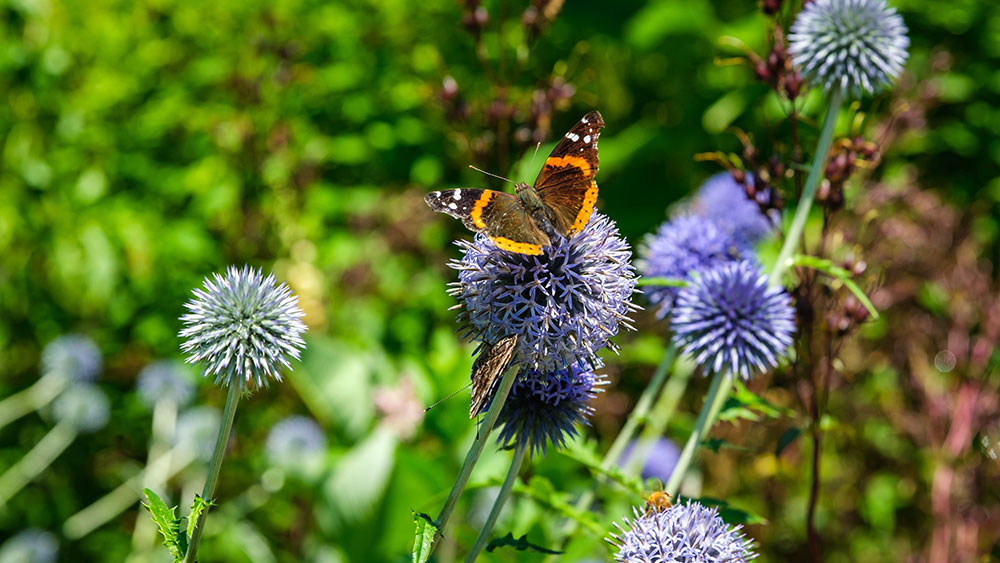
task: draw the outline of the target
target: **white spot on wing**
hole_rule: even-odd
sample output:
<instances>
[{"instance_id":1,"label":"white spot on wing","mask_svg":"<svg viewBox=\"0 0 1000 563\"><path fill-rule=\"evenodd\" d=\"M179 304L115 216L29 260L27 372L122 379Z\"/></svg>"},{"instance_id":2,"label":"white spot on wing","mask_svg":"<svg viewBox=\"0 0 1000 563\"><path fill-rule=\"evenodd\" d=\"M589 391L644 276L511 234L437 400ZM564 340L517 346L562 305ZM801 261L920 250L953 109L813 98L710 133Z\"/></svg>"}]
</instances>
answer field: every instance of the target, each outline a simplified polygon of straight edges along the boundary
<instances>
[{"instance_id":1,"label":"white spot on wing","mask_svg":"<svg viewBox=\"0 0 1000 563\"><path fill-rule=\"evenodd\" d=\"M589 144L591 140L591 136L590 135L586 135L584 138L584 143L588 143Z\"/></svg>"},{"instance_id":2,"label":"white spot on wing","mask_svg":"<svg viewBox=\"0 0 1000 563\"><path fill-rule=\"evenodd\" d=\"M448 206L450 209L455 210L457 209L457 205L454 203L449 203Z\"/></svg>"},{"instance_id":3,"label":"white spot on wing","mask_svg":"<svg viewBox=\"0 0 1000 563\"><path fill-rule=\"evenodd\" d=\"M579 140L579 135L576 134L571 132L567 132L569 133L566 133L565 137L575 142Z\"/></svg>"},{"instance_id":4,"label":"white spot on wing","mask_svg":"<svg viewBox=\"0 0 1000 563\"><path fill-rule=\"evenodd\" d=\"M461 191L458 191L458 190L454 192L453 197L456 201L461 199Z\"/></svg>"},{"instance_id":5,"label":"white spot on wing","mask_svg":"<svg viewBox=\"0 0 1000 563\"><path fill-rule=\"evenodd\" d=\"M587 124L590 122L585 118L587 117L583 117L582 119L581 117L581 122L585 124Z\"/></svg>"},{"instance_id":6,"label":"white spot on wing","mask_svg":"<svg viewBox=\"0 0 1000 563\"><path fill-rule=\"evenodd\" d=\"M440 191L435 191L431 193L432 197L436 197L434 198L440 197L441 193Z\"/></svg>"}]
</instances>

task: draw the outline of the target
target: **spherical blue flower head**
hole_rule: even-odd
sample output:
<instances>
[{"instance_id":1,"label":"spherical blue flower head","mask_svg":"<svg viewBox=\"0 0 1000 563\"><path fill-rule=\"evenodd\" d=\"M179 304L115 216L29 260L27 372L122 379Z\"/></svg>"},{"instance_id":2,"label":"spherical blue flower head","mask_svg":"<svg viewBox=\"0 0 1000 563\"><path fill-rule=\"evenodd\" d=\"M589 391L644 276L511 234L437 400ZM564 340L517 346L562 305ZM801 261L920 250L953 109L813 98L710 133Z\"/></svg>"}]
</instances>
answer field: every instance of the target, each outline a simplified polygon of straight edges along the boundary
<instances>
[{"instance_id":1,"label":"spherical blue flower head","mask_svg":"<svg viewBox=\"0 0 1000 563\"><path fill-rule=\"evenodd\" d=\"M729 172L721 172L710 177L701 186L694 202L694 209L697 214L715 222L717 226L743 240L750 246L774 232L774 225L770 219L762 213L758 204L747 196L745 187L735 181ZM754 178L748 174L747 181L752 184Z\"/></svg>"},{"instance_id":2,"label":"spherical blue flower head","mask_svg":"<svg viewBox=\"0 0 1000 563\"><path fill-rule=\"evenodd\" d=\"M752 251L743 240L724 230L714 221L698 215L685 215L673 219L661 225L655 236L648 236L640 250L643 258L639 265L643 276L689 279L692 272L711 267L717 264L752 256ZM680 288L651 286L645 289L647 299L655 305L659 305L657 316L662 318L669 314Z\"/></svg>"},{"instance_id":3,"label":"spherical blue flower head","mask_svg":"<svg viewBox=\"0 0 1000 563\"><path fill-rule=\"evenodd\" d=\"M712 374L726 370L745 379L774 367L791 344L795 328L795 315L789 295L781 287L770 287L758 264L746 261L723 264L700 272L689 285L679 292L671 318L674 343L707 372Z\"/></svg>"},{"instance_id":4,"label":"spherical blue flower head","mask_svg":"<svg viewBox=\"0 0 1000 563\"><path fill-rule=\"evenodd\" d=\"M59 337L47 344L43 350L41 360L43 376L51 374L83 382L92 382L97 378L103 366L102 356L98 347L89 337L78 334L69 334Z\"/></svg>"},{"instance_id":5,"label":"spherical blue flower head","mask_svg":"<svg viewBox=\"0 0 1000 563\"><path fill-rule=\"evenodd\" d=\"M93 432L104 427L108 423L110 412L110 403L105 393L94 385L85 383L76 383L70 387L57 397L53 404L53 415L58 422L68 424L75 428L78 432L85 433Z\"/></svg>"},{"instance_id":6,"label":"spherical blue flower head","mask_svg":"<svg viewBox=\"0 0 1000 563\"><path fill-rule=\"evenodd\" d=\"M815 0L802 10L791 27L790 48L795 64L801 66L805 74L829 92L836 88L859 97L862 92L876 93L888 86L901 72L907 57L908 40L906 27L901 17L883 0Z\"/></svg>"},{"instance_id":7,"label":"spherical blue flower head","mask_svg":"<svg viewBox=\"0 0 1000 563\"><path fill-rule=\"evenodd\" d=\"M275 463L300 463L303 459L321 455L325 452L327 443L323 431L315 421L305 416L294 415L284 418L273 426L268 435L265 446L268 455Z\"/></svg>"},{"instance_id":8,"label":"spherical blue flower head","mask_svg":"<svg viewBox=\"0 0 1000 563\"><path fill-rule=\"evenodd\" d=\"M172 445L176 448L182 446L190 449L196 458L206 462L211 458L221 421L221 414L217 409L206 406L201 406L188 409L179 415Z\"/></svg>"},{"instance_id":9,"label":"spherical blue flower head","mask_svg":"<svg viewBox=\"0 0 1000 563\"><path fill-rule=\"evenodd\" d=\"M669 480L674 468L679 460L680 450L673 442L665 438L658 438L648 450L648 456L640 475L644 479L656 478L665 483ZM638 441L633 439L626 447L620 457L619 465L623 466L628 463L636 449Z\"/></svg>"},{"instance_id":10,"label":"spherical blue flower head","mask_svg":"<svg viewBox=\"0 0 1000 563\"><path fill-rule=\"evenodd\" d=\"M740 532L741 526L730 527L718 516L716 508L706 508L699 503L690 501L664 510L641 511L633 507L634 519L623 518L625 526L614 524L618 531L606 540L616 547L615 561L622 563L671 562L710 563L740 563L752 560L757 556L752 550L752 542Z\"/></svg>"},{"instance_id":11,"label":"spherical blue flower head","mask_svg":"<svg viewBox=\"0 0 1000 563\"><path fill-rule=\"evenodd\" d=\"M224 276L213 274L213 279L205 278L204 289L194 289L195 298L185 305L189 312L180 318L186 326L180 333L180 337L185 339L180 348L188 355L188 363L206 362L206 374L216 375L215 383L226 386L238 385L245 391L268 386L269 379L282 380L278 371L281 367L290 368L288 357L299 359L299 351L305 344L300 335L307 329L301 319L305 315L298 305L298 299L284 283L278 285L273 274L263 278L261 271L245 266L242 270L231 265Z\"/></svg>"},{"instance_id":12,"label":"spherical blue flower head","mask_svg":"<svg viewBox=\"0 0 1000 563\"><path fill-rule=\"evenodd\" d=\"M21 531L7 540L0 549L0 563L54 563L57 558L59 546L56 535L48 531L36 528L29 528Z\"/></svg>"},{"instance_id":13,"label":"spherical blue flower head","mask_svg":"<svg viewBox=\"0 0 1000 563\"><path fill-rule=\"evenodd\" d=\"M150 363L140 371L137 380L137 393L141 401L146 405L150 407L162 400L168 400L179 406L186 405L192 398L194 394L194 385L187 367L181 362L174 360L161 360Z\"/></svg>"},{"instance_id":14,"label":"spherical blue flower head","mask_svg":"<svg viewBox=\"0 0 1000 563\"><path fill-rule=\"evenodd\" d=\"M556 234L538 257L501 250L485 235L477 234L472 242L459 241L465 256L448 264L459 271L459 279L449 291L465 307L460 317L467 337L493 345L506 336L519 335L514 361L528 368L549 372L581 362L592 367L598 365L597 352L606 346L617 352L617 347L608 340L618 332L620 323L632 329L626 314L637 308L630 301L636 282L634 269L631 264L631 249L620 235L614 223L605 216L595 213L583 230L567 239Z\"/></svg>"},{"instance_id":15,"label":"spherical blue flower head","mask_svg":"<svg viewBox=\"0 0 1000 563\"><path fill-rule=\"evenodd\" d=\"M497 426L502 426L497 441L507 447L523 441L527 443L530 454L544 453L548 444L563 449L566 439L577 435L575 424L585 421L594 412L589 403L608 381L603 377L577 363L570 368L546 372L527 370L519 374L497 420Z\"/></svg>"}]
</instances>

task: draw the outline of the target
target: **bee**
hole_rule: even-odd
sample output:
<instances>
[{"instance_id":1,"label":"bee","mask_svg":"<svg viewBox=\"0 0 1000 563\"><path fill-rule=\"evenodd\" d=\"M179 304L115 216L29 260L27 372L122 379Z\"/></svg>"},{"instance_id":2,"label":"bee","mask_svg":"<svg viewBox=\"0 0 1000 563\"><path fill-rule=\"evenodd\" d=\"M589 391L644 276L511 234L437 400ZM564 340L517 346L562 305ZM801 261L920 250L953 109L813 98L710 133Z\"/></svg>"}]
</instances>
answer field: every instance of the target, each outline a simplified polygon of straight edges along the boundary
<instances>
[{"instance_id":1,"label":"bee","mask_svg":"<svg viewBox=\"0 0 1000 563\"><path fill-rule=\"evenodd\" d=\"M673 506L672 504L670 495L661 490L662 491L655 491L648 495L645 505L645 514L648 515L657 512L664 512Z\"/></svg>"}]
</instances>

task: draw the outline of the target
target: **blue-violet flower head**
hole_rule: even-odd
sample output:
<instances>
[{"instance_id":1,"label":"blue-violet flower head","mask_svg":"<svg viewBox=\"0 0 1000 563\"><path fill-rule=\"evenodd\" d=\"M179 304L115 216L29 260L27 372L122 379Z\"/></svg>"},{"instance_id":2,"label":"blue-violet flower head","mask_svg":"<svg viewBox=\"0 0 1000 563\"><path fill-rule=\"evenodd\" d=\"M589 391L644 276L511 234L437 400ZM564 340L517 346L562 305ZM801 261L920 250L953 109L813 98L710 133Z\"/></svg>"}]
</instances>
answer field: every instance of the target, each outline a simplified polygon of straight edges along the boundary
<instances>
[{"instance_id":1,"label":"blue-violet flower head","mask_svg":"<svg viewBox=\"0 0 1000 563\"><path fill-rule=\"evenodd\" d=\"M300 335L307 329L302 321L304 314L298 303L298 299L284 283L278 284L273 275L263 277L261 271L246 266L240 270L231 265L224 276L213 274L213 279L205 278L204 289L194 289L195 297L185 305L189 312L181 317L185 327L180 333L180 337L186 339L181 346L189 363L206 361L206 374L214 375L216 384L240 386L243 391L266 387L271 379L280 381L279 368L290 368L288 357L298 358L300 349L305 345Z\"/></svg>"},{"instance_id":2,"label":"blue-violet flower head","mask_svg":"<svg viewBox=\"0 0 1000 563\"><path fill-rule=\"evenodd\" d=\"M59 423L72 425L78 432L85 433L93 432L102 428L107 424L110 414L110 404L106 394L96 386L88 383L75 383L58 396L53 403L52 408L53 416Z\"/></svg>"},{"instance_id":3,"label":"blue-violet flower head","mask_svg":"<svg viewBox=\"0 0 1000 563\"><path fill-rule=\"evenodd\" d=\"M44 347L41 360L43 376L51 374L77 381L86 382L92 382L97 378L103 366L102 356L99 349L92 339L80 334L68 334L59 337L50 342Z\"/></svg>"},{"instance_id":4,"label":"blue-violet flower head","mask_svg":"<svg viewBox=\"0 0 1000 563\"><path fill-rule=\"evenodd\" d=\"M213 454L214 446L221 421L221 414L216 408L205 406L197 406L186 410L178 416L173 442L174 447L184 447L193 452L195 458L204 461L209 460Z\"/></svg>"},{"instance_id":5,"label":"blue-violet flower head","mask_svg":"<svg viewBox=\"0 0 1000 563\"><path fill-rule=\"evenodd\" d=\"M901 72L906 59L909 45L907 29L900 15L883 0L815 0L807 5L798 15L791 28L789 49L795 63L800 66L805 74L828 91L839 88L846 94L857 96L864 92L877 93L889 85Z\"/></svg>"},{"instance_id":6,"label":"blue-violet flower head","mask_svg":"<svg viewBox=\"0 0 1000 563\"><path fill-rule=\"evenodd\" d=\"M745 379L776 366L790 345L795 331L795 313L789 296L782 287L768 287L766 277L756 262L742 261L723 264L703 271L679 292L670 322L675 345L689 355L706 372L712 374L726 370Z\"/></svg>"},{"instance_id":7,"label":"blue-violet flower head","mask_svg":"<svg viewBox=\"0 0 1000 563\"><path fill-rule=\"evenodd\" d=\"M193 398L195 386L188 367L182 362L175 360L159 360L150 363L141 370L138 376L136 386L137 393L141 401L147 406L151 407L160 401L169 400L177 406L184 406Z\"/></svg>"},{"instance_id":8,"label":"blue-violet flower head","mask_svg":"<svg viewBox=\"0 0 1000 563\"><path fill-rule=\"evenodd\" d=\"M58 555L59 545L57 537L51 532L37 528L27 528L10 537L0 548L0 563L55 563Z\"/></svg>"},{"instance_id":9,"label":"blue-violet flower head","mask_svg":"<svg viewBox=\"0 0 1000 563\"><path fill-rule=\"evenodd\" d=\"M761 212L761 207L754 200L747 196L746 188L735 181L729 172L721 172L710 177L701 185L693 205L695 213L715 222L717 226L751 245L756 243L774 232L774 224L770 218ZM754 176L747 174L747 182L752 185Z\"/></svg>"},{"instance_id":10,"label":"blue-violet flower head","mask_svg":"<svg viewBox=\"0 0 1000 563\"><path fill-rule=\"evenodd\" d=\"M690 500L685 503L675 505L665 510L643 510L633 507L634 519L623 517L624 527L615 522L618 532L611 534L607 541L616 547L615 561L622 563L669 562L714 563L744 563L755 558L752 541L740 533L741 526L730 527L719 516L716 508L707 508L699 503Z\"/></svg>"},{"instance_id":11,"label":"blue-violet flower head","mask_svg":"<svg viewBox=\"0 0 1000 563\"><path fill-rule=\"evenodd\" d=\"M266 452L273 463L284 465L301 463L308 458L322 456L326 449L327 442L322 429L313 419L298 415L294 415L285 418L274 425L268 433L265 446Z\"/></svg>"},{"instance_id":12,"label":"blue-violet flower head","mask_svg":"<svg viewBox=\"0 0 1000 563\"><path fill-rule=\"evenodd\" d=\"M619 324L632 328L626 315L637 308L630 300L636 283L635 272L631 264L631 249L611 220L596 212L582 231L568 238L555 235L539 256L513 253L499 248L485 235L477 234L472 242L460 241L464 256L448 264L459 272L459 279L449 291L464 309L459 318L467 337L493 345L506 336L519 335L519 340L513 361L527 368L549 372L579 363L593 367L598 365L597 352L606 346L617 352L617 347L608 340L619 332Z\"/></svg>"},{"instance_id":13,"label":"blue-violet flower head","mask_svg":"<svg viewBox=\"0 0 1000 563\"><path fill-rule=\"evenodd\" d=\"M658 479L663 483L668 482L680 456L680 450L670 439L660 437L647 446L645 463L640 474L643 480L654 478ZM639 446L639 440L633 440L626 446L620 457L619 465L623 467L627 465ZM642 451L643 447L638 449Z\"/></svg>"}]
</instances>

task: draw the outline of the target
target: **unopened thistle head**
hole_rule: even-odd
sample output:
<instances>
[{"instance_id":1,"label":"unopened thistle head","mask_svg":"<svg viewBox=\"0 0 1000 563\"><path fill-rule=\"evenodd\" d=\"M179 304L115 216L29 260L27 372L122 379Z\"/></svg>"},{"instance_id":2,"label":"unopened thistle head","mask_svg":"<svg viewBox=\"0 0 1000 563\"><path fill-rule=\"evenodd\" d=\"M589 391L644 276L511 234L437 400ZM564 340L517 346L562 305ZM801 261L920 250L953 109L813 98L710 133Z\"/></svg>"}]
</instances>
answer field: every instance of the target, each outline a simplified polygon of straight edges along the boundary
<instances>
[{"instance_id":1,"label":"unopened thistle head","mask_svg":"<svg viewBox=\"0 0 1000 563\"><path fill-rule=\"evenodd\" d=\"M791 344L795 328L795 315L789 295L781 287L769 287L766 277L756 263L747 261L725 263L699 272L688 287L682 288L678 295L671 319L674 343L707 372L712 374L727 371L746 379L775 366Z\"/></svg>"},{"instance_id":2,"label":"unopened thistle head","mask_svg":"<svg viewBox=\"0 0 1000 563\"><path fill-rule=\"evenodd\" d=\"M582 422L586 423L593 410L590 402L607 382L603 375L599 375L577 364L568 369L562 369L544 373L533 370L527 370L519 374L497 421L497 426L502 426L497 440L507 448L519 442L525 442L531 455L540 452L544 453L550 443L558 449L565 447L566 439L577 435L576 424Z\"/></svg>"},{"instance_id":3,"label":"unopened thistle head","mask_svg":"<svg viewBox=\"0 0 1000 563\"><path fill-rule=\"evenodd\" d=\"M739 526L730 527L718 516L716 508L707 508L700 504L689 500L686 504L678 504L664 510L648 511L633 507L634 519L623 517L624 525L614 524L618 531L606 539L619 550L614 557L615 561L622 563L670 562L695 562L744 563L757 557L752 550L752 541L744 537Z\"/></svg>"},{"instance_id":4,"label":"unopened thistle head","mask_svg":"<svg viewBox=\"0 0 1000 563\"><path fill-rule=\"evenodd\" d=\"M168 400L179 406L185 405L192 399L194 392L194 383L191 378L188 367L179 361L173 360L159 360L151 363L144 367L140 372L137 379L137 393L141 401L146 405L151 407L158 402Z\"/></svg>"},{"instance_id":5,"label":"unopened thistle head","mask_svg":"<svg viewBox=\"0 0 1000 563\"><path fill-rule=\"evenodd\" d=\"M551 246L545 246L542 255L534 256L513 253L499 248L486 236L478 233L472 242L460 241L464 256L448 265L459 270L459 280L449 292L457 298L464 309L460 316L467 337L493 345L508 336L519 335L518 345L513 361L527 368L549 372L579 363L589 366L598 365L597 353L602 347L618 348L608 340L617 334L620 325L632 328L626 315L636 308L630 301L636 281L631 261L631 248L619 234L614 222L596 212L582 231L569 238L554 235Z\"/></svg>"},{"instance_id":6,"label":"unopened thistle head","mask_svg":"<svg viewBox=\"0 0 1000 563\"><path fill-rule=\"evenodd\" d=\"M41 359L43 376L53 375L83 382L92 382L98 377L103 365L101 354L96 344L89 337L78 334L69 334L59 337L47 344L43 350Z\"/></svg>"},{"instance_id":7,"label":"unopened thistle head","mask_svg":"<svg viewBox=\"0 0 1000 563\"><path fill-rule=\"evenodd\" d=\"M298 305L298 299L284 283L279 284L271 274L263 278L261 271L246 266L240 270L231 265L224 276L214 273L212 279L205 278L204 289L194 289L195 297L185 305L189 312L180 318L186 326L179 335L185 339L180 348L188 355L187 362L206 362L206 374L214 375L216 383L226 386L238 385L245 391L266 387L271 379L280 381L280 368L290 368L289 357L297 359L304 342L300 336L307 329L301 319L305 315Z\"/></svg>"},{"instance_id":8,"label":"unopened thistle head","mask_svg":"<svg viewBox=\"0 0 1000 563\"><path fill-rule=\"evenodd\" d=\"M110 412L110 403L104 392L94 385L85 383L76 383L63 392L54 402L52 408L54 417L59 423L68 424L81 433L93 432L102 428L108 423Z\"/></svg>"},{"instance_id":9,"label":"unopened thistle head","mask_svg":"<svg viewBox=\"0 0 1000 563\"><path fill-rule=\"evenodd\" d=\"M721 228L717 222L700 215L683 215L675 218L661 225L655 235L648 236L640 250L642 257L640 269L644 277L661 277L688 280L692 272L711 267L717 264L737 260L752 255L752 251L744 240ZM653 286L645 288L646 299L658 307L657 314L660 318L665 317L673 307L679 288L666 286Z\"/></svg>"},{"instance_id":10,"label":"unopened thistle head","mask_svg":"<svg viewBox=\"0 0 1000 563\"><path fill-rule=\"evenodd\" d=\"M889 85L901 72L907 57L908 40L906 27L901 17L883 0L814 0L800 12L791 28L790 47L794 62L802 68L805 74L829 92L836 88L858 97L863 92L877 93Z\"/></svg>"}]
</instances>

